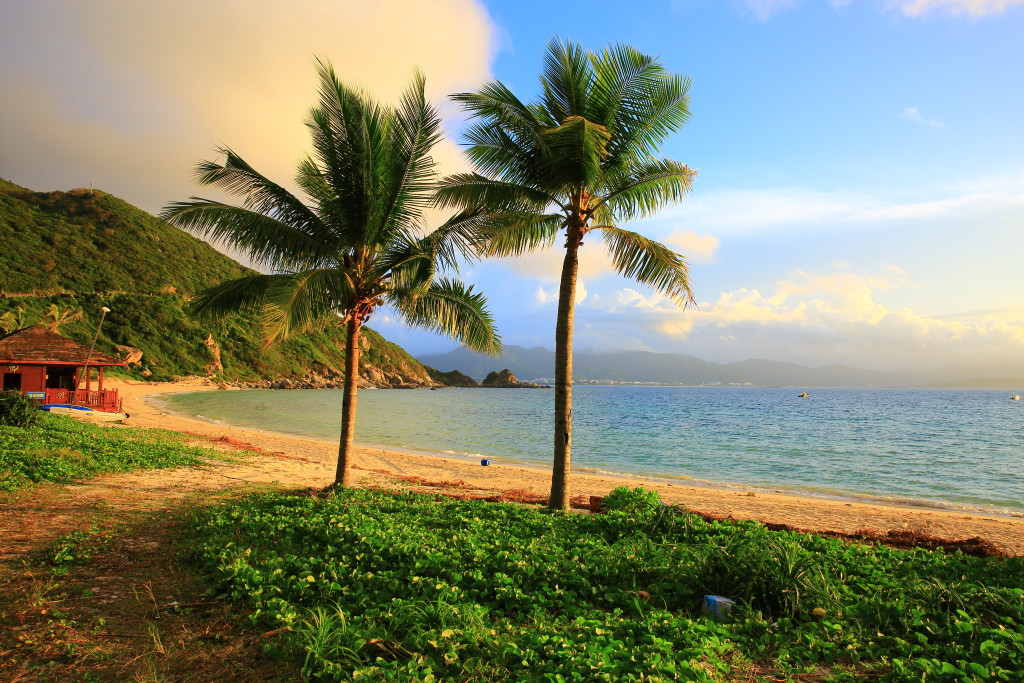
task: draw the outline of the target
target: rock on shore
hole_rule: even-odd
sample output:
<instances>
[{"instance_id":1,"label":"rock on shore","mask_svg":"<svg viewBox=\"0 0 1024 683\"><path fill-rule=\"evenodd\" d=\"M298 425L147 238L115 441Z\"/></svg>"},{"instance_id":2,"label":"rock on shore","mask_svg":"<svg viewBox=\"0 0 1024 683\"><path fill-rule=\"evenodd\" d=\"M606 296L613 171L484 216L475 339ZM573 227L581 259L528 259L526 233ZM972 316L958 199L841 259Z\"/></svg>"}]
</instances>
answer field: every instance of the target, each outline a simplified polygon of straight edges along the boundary
<instances>
[{"instance_id":1,"label":"rock on shore","mask_svg":"<svg viewBox=\"0 0 1024 683\"><path fill-rule=\"evenodd\" d=\"M519 381L509 369L505 369L499 372L493 370L480 384L481 387L497 388L551 388L534 383Z\"/></svg>"}]
</instances>

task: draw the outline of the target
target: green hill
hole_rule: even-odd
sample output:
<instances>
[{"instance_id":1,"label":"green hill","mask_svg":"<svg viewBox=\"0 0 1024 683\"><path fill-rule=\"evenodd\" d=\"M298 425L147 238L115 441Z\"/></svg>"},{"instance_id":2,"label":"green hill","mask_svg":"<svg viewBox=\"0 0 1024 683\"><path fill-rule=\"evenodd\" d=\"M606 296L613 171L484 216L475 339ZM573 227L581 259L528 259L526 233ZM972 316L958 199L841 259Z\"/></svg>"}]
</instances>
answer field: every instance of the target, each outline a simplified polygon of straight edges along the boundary
<instances>
[{"instance_id":1,"label":"green hill","mask_svg":"<svg viewBox=\"0 0 1024 683\"><path fill-rule=\"evenodd\" d=\"M82 311L81 319L63 322L57 332L88 345L95 333L102 305L109 308L96 347L102 352L127 358L142 351L141 359L128 371L134 376L165 380L188 375L205 375L228 381L336 376L344 366L344 330L334 327L295 337L270 349L262 350L257 320L251 315L215 322L191 320L183 311L188 298L205 288L251 271L196 238L111 195L100 191L34 192L0 178L0 298L1 331L12 330L25 325L50 322L54 305L58 313ZM370 329L364 328L361 376L376 385L432 383L421 363Z\"/></svg>"}]
</instances>

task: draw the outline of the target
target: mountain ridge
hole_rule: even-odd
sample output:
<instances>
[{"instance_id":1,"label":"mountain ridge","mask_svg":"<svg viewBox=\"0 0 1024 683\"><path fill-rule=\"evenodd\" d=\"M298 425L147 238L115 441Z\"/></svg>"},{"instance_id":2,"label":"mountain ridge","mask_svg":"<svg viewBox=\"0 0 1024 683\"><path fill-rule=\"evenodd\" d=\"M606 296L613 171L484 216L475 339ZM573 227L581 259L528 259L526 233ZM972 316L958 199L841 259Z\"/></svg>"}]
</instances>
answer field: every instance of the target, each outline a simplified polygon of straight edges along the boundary
<instances>
[{"instance_id":1,"label":"mountain ridge","mask_svg":"<svg viewBox=\"0 0 1024 683\"><path fill-rule=\"evenodd\" d=\"M1024 365L1008 368L982 364L957 368L940 368L925 370L883 371L833 364L811 367L783 361L752 359L723 364L707 361L685 354L632 351L614 352L578 351L574 354L574 383L645 383L695 385L797 386L804 387L928 387L942 385L952 388L1021 388L1012 382L1024 376ZM457 370L474 378L480 378L496 367L507 368L519 377L535 381L550 379L554 372L554 352L540 347L528 348L507 344L503 357L497 359L480 356L462 347L445 354L418 355L417 360L441 371Z\"/></svg>"}]
</instances>

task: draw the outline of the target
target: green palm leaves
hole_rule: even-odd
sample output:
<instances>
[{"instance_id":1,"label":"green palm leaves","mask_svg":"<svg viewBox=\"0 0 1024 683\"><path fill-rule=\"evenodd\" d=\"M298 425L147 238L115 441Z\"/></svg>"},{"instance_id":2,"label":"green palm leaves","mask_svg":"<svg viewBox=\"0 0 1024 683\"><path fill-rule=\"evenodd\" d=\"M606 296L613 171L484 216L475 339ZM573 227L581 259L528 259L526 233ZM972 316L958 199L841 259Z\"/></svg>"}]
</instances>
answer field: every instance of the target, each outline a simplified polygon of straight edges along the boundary
<instances>
[{"instance_id":1,"label":"green palm leaves","mask_svg":"<svg viewBox=\"0 0 1024 683\"><path fill-rule=\"evenodd\" d=\"M347 485L356 400L360 327L382 305L389 305L405 322L451 336L474 350L496 354L501 346L483 296L455 279L438 279L439 272L452 269L476 248L480 212L462 211L434 232L427 232L422 212L432 203L437 174L430 151L440 138L440 118L424 95L425 78L418 72L396 107L387 107L340 82L330 64L319 61L319 104L309 112L307 124L312 136L312 154L299 164L295 182L307 197L305 202L259 173L232 149L221 148L222 162L203 161L195 170L196 181L243 199L240 206L196 197L167 206L161 217L188 231L233 246L270 274L255 274L220 284L200 294L191 305L196 315L223 316L242 309L262 312L268 344L338 319L348 325L346 384L337 483Z\"/></svg>"},{"instance_id":2,"label":"green palm leaves","mask_svg":"<svg viewBox=\"0 0 1024 683\"><path fill-rule=\"evenodd\" d=\"M682 163L653 156L661 142L689 120L688 79L668 72L655 59L624 45L609 46L597 54L558 39L549 42L540 80L541 98L526 104L501 82L488 83L478 91L452 96L474 120L466 134L468 156L477 171L445 178L435 200L440 207L481 212L481 252L496 256L512 256L551 246L564 229L566 253L561 278L556 336L555 443L551 506L564 508L568 503L568 481L571 446L571 400L573 313L578 265L577 251L588 231L600 231L616 272L651 287L684 306L694 303L686 261L666 246L620 227L618 223L646 216L688 194L696 174Z\"/></svg>"}]
</instances>

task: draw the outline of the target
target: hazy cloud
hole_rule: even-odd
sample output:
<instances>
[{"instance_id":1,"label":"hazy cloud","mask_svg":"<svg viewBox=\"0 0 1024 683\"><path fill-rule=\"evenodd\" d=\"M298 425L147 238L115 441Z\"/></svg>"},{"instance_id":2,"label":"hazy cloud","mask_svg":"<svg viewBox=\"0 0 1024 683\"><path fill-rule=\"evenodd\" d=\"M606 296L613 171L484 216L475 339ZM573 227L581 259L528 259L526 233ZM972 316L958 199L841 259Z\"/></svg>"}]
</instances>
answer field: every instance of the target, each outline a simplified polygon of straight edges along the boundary
<instances>
[{"instance_id":1,"label":"hazy cloud","mask_svg":"<svg viewBox=\"0 0 1024 683\"><path fill-rule=\"evenodd\" d=\"M934 12L955 15L967 14L976 17L998 14L1013 6L1024 5L1024 0L900 0L896 3L900 11L907 16L916 17L926 15Z\"/></svg>"},{"instance_id":2,"label":"hazy cloud","mask_svg":"<svg viewBox=\"0 0 1024 683\"><path fill-rule=\"evenodd\" d=\"M924 117L918 110L916 107L908 107L903 112L902 117L910 121L931 127L940 128L944 126L942 122L938 120Z\"/></svg>"},{"instance_id":3,"label":"hazy cloud","mask_svg":"<svg viewBox=\"0 0 1024 683\"><path fill-rule=\"evenodd\" d=\"M803 187L782 187L759 189L729 188L705 191L685 203L668 208L656 217L639 222L649 234L670 234L679 223L691 226L697 234L739 235L778 229L793 233L808 229L818 231L827 226L845 227L890 221L965 217L987 211L999 211L1024 219L1024 172L1018 171L988 178L980 178L943 188L929 188L928 197L902 200L865 192L825 191Z\"/></svg>"},{"instance_id":4,"label":"hazy cloud","mask_svg":"<svg viewBox=\"0 0 1024 683\"><path fill-rule=\"evenodd\" d=\"M198 192L190 177L191 168L217 145L228 144L264 173L287 184L310 143L303 119L317 98L314 55L330 59L342 80L367 89L380 99L396 98L417 66L427 75L428 95L437 102L455 90L470 88L486 78L491 56L491 24L484 7L472 0L382 0L370 3L313 0L285 3L269 0L229 3L183 0L174 4L111 0L69 3L57 0L5 4L0 30L0 81L6 96L0 112L0 175L39 191L87 186L91 182L150 211ZM436 155L452 169L462 163L455 141L446 141Z\"/></svg>"},{"instance_id":5,"label":"hazy cloud","mask_svg":"<svg viewBox=\"0 0 1024 683\"><path fill-rule=\"evenodd\" d=\"M799 4L800 0L743 0L743 5L760 21L767 21L777 14L792 8Z\"/></svg>"}]
</instances>

